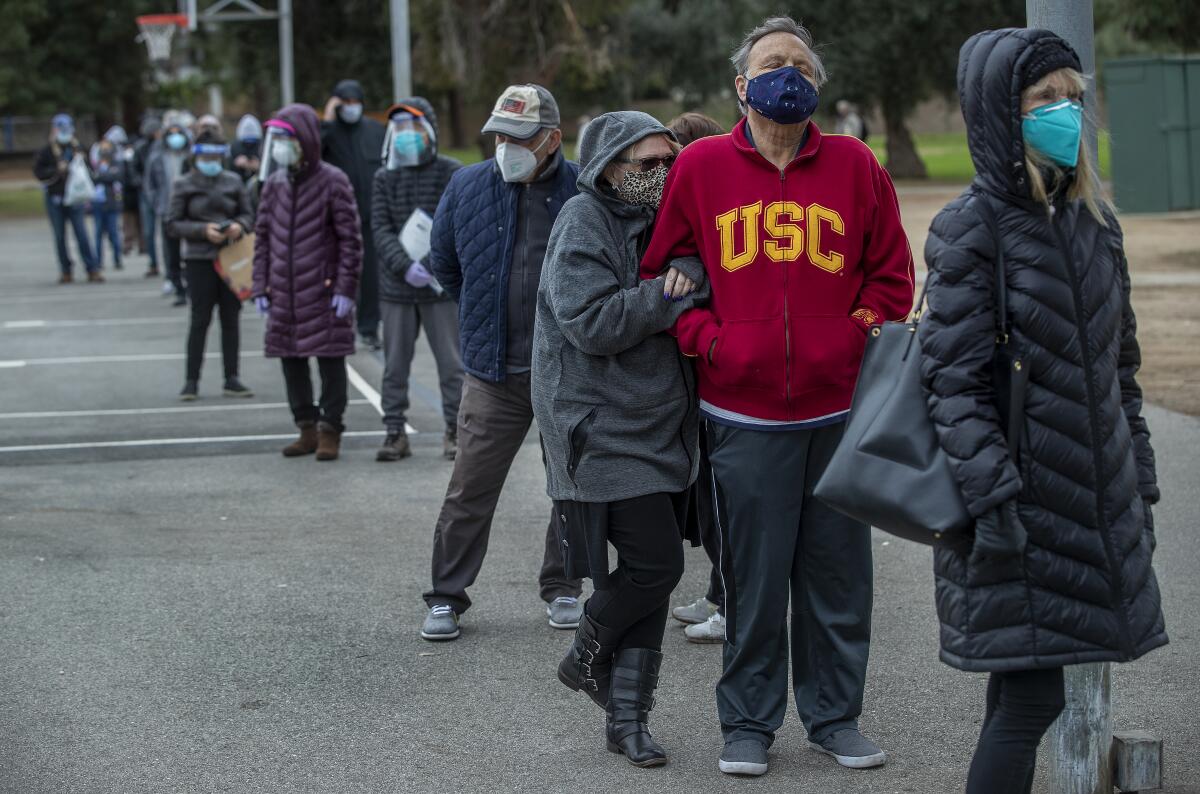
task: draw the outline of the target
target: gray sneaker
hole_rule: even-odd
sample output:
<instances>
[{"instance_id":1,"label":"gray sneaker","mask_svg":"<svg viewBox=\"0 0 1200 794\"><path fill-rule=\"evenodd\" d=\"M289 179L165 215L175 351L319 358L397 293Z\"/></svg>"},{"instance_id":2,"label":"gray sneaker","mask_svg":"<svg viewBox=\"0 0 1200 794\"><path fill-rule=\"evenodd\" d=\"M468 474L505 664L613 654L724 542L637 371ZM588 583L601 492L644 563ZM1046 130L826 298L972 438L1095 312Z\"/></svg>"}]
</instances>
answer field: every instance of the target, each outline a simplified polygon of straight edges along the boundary
<instances>
[{"instance_id":1,"label":"gray sneaker","mask_svg":"<svg viewBox=\"0 0 1200 794\"><path fill-rule=\"evenodd\" d=\"M570 597L559 597L547 605L546 611L549 619L549 625L555 629L572 630L578 628L584 611L583 605L578 598Z\"/></svg>"},{"instance_id":2,"label":"gray sneaker","mask_svg":"<svg viewBox=\"0 0 1200 794\"><path fill-rule=\"evenodd\" d=\"M433 641L457 640L461 633L458 623L458 616L450 605L435 605L430 610L423 624L421 631L421 637L426 640Z\"/></svg>"},{"instance_id":3,"label":"gray sneaker","mask_svg":"<svg viewBox=\"0 0 1200 794\"><path fill-rule=\"evenodd\" d=\"M718 606L709 601L706 597L701 597L692 603L685 606L677 607L672 610L672 614L675 619L686 624L699 624L708 621L711 616L717 612Z\"/></svg>"},{"instance_id":4,"label":"gray sneaker","mask_svg":"<svg viewBox=\"0 0 1200 794\"><path fill-rule=\"evenodd\" d=\"M721 772L732 775L759 776L765 774L768 770L767 748L764 744L753 739L743 739L727 743L719 759L719 768Z\"/></svg>"},{"instance_id":5,"label":"gray sneaker","mask_svg":"<svg viewBox=\"0 0 1200 794\"><path fill-rule=\"evenodd\" d=\"M837 731L819 742L810 741L810 748L833 757L842 767L861 769L883 766L886 761L886 754L878 745L866 738L855 728L844 728Z\"/></svg>"},{"instance_id":6,"label":"gray sneaker","mask_svg":"<svg viewBox=\"0 0 1200 794\"><path fill-rule=\"evenodd\" d=\"M724 618L719 612L715 612L709 619L704 622L687 626L684 633L689 642L703 644L716 644L723 643L726 638L726 623Z\"/></svg>"}]
</instances>

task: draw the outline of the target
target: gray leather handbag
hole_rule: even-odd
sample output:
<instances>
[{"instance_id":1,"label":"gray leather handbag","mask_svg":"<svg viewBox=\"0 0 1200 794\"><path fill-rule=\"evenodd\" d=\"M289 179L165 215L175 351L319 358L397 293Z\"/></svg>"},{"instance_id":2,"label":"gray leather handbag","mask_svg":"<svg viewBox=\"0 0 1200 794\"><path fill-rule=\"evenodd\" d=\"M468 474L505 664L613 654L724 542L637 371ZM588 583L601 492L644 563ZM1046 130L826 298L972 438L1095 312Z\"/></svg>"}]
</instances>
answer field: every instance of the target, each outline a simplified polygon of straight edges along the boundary
<instances>
[{"instance_id":1,"label":"gray leather handbag","mask_svg":"<svg viewBox=\"0 0 1200 794\"><path fill-rule=\"evenodd\" d=\"M975 526L947 457L938 441L921 382L921 344L918 331L928 280L912 317L906 322L890 322L871 328L844 435L813 494L843 514L897 536L928 545L950 545L964 541ZM1022 429L1024 397L1029 372L1009 344L1009 323L1002 247L987 197L979 197L982 213L996 240L995 287L996 346L994 380L1010 452L1015 458Z\"/></svg>"}]
</instances>

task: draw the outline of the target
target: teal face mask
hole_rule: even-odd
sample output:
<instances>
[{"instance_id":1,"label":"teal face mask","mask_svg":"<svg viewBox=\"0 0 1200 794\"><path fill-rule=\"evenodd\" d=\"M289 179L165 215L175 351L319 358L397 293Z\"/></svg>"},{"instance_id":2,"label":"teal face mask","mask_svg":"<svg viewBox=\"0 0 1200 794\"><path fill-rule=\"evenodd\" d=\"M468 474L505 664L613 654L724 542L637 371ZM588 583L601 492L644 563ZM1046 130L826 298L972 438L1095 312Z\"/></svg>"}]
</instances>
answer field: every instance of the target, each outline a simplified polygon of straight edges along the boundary
<instances>
[{"instance_id":1,"label":"teal face mask","mask_svg":"<svg viewBox=\"0 0 1200 794\"><path fill-rule=\"evenodd\" d=\"M210 177L214 177L220 174L224 168L220 161L202 160L196 160L196 166L201 174Z\"/></svg>"},{"instance_id":2,"label":"teal face mask","mask_svg":"<svg viewBox=\"0 0 1200 794\"><path fill-rule=\"evenodd\" d=\"M1077 165L1082 131L1082 104L1073 100L1063 100L1036 108L1022 118L1022 133L1027 146L1038 151L1059 166L1073 168Z\"/></svg>"}]
</instances>

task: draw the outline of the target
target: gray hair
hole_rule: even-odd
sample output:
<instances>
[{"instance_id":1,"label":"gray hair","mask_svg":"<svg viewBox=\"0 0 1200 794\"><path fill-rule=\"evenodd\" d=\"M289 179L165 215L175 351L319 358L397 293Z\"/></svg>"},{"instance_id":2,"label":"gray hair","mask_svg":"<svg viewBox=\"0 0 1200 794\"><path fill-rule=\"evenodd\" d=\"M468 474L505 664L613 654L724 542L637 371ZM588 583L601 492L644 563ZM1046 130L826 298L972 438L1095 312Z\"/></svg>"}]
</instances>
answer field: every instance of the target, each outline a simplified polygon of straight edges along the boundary
<instances>
[{"instance_id":1,"label":"gray hair","mask_svg":"<svg viewBox=\"0 0 1200 794\"><path fill-rule=\"evenodd\" d=\"M756 43L763 38L774 33L787 33L795 36L802 41L812 55L814 71L814 87L819 88L827 81L827 74L821 59L814 46L811 33L804 27L788 16L778 16L766 19L763 23L748 33L731 56L731 60L737 75L747 76L750 52Z\"/></svg>"}]
</instances>

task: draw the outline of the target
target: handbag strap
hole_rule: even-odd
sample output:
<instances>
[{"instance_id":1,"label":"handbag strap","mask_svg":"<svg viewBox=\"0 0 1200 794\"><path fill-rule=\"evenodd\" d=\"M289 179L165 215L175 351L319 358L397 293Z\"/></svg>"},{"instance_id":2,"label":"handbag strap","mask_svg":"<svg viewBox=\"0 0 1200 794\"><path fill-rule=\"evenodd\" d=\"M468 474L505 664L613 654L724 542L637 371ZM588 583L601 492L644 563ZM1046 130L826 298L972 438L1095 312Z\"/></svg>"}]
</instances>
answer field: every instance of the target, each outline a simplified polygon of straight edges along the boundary
<instances>
[{"instance_id":1,"label":"handbag strap","mask_svg":"<svg viewBox=\"0 0 1200 794\"><path fill-rule=\"evenodd\" d=\"M989 200L986 195L978 195L975 202L980 209L984 221L987 225L995 244L994 279L994 322L997 344L1006 345L1009 340L1009 320L1007 306L1007 288L1003 242L997 222Z\"/></svg>"}]
</instances>

